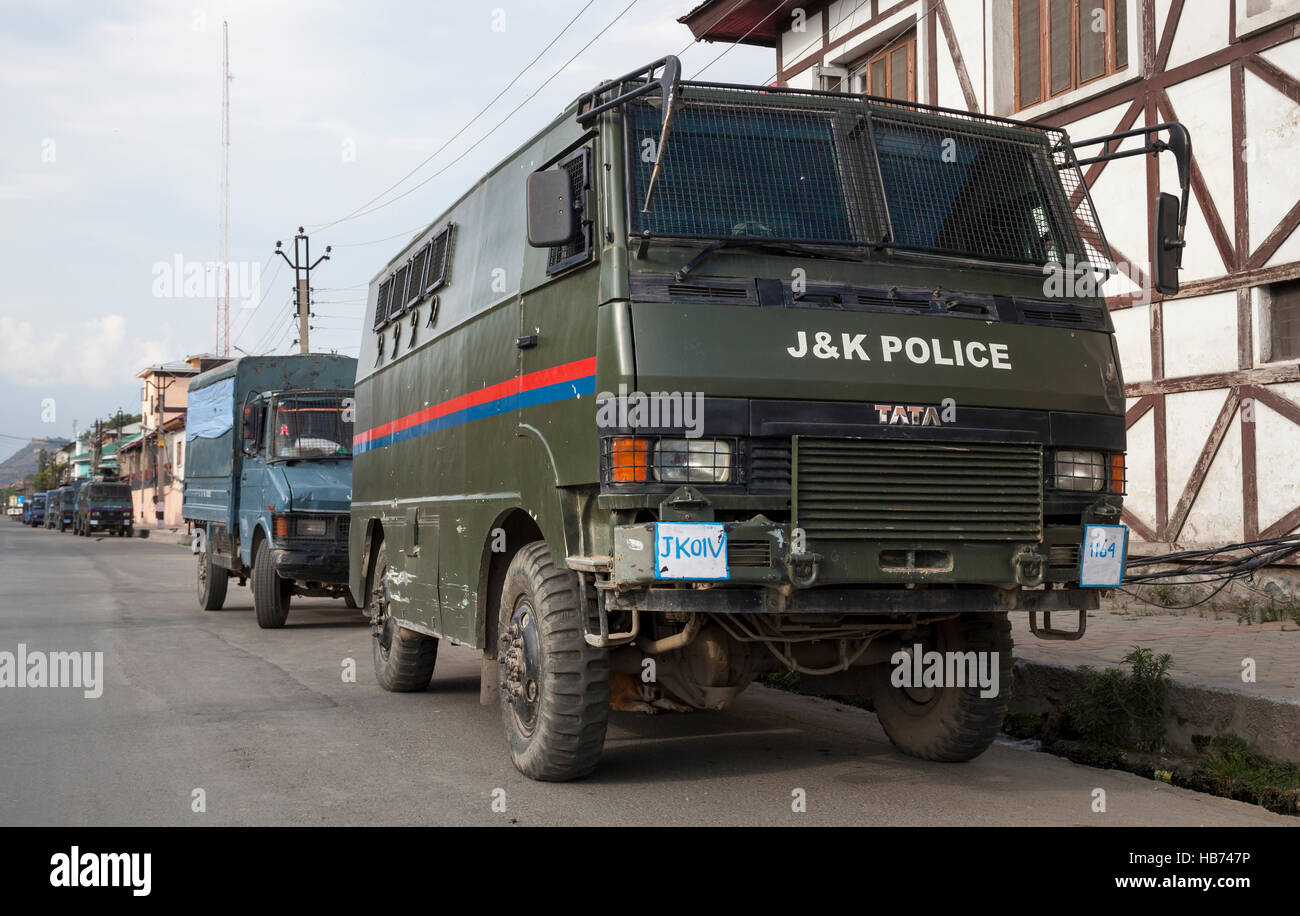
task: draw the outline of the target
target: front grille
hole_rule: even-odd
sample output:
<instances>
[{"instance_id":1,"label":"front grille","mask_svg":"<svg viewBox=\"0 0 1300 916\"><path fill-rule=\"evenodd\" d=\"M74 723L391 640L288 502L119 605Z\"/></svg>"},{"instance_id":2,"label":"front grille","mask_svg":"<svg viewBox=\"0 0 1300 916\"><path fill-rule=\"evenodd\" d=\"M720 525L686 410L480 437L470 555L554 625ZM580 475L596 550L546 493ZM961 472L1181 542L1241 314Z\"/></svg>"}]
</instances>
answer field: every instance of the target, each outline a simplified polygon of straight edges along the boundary
<instances>
[{"instance_id":1,"label":"front grille","mask_svg":"<svg viewBox=\"0 0 1300 916\"><path fill-rule=\"evenodd\" d=\"M751 471L749 490L754 491L772 491L788 493L791 485L791 440L787 437L779 438L756 438L751 441Z\"/></svg>"},{"instance_id":2,"label":"front grille","mask_svg":"<svg viewBox=\"0 0 1300 916\"><path fill-rule=\"evenodd\" d=\"M797 438L797 522L810 540L1007 541L1039 542L1042 532L1042 451L1040 445L810 438Z\"/></svg>"},{"instance_id":3,"label":"front grille","mask_svg":"<svg viewBox=\"0 0 1300 916\"><path fill-rule=\"evenodd\" d=\"M1059 544L1050 546L1048 553L1048 569L1071 572L1077 569L1080 561L1081 547L1076 544Z\"/></svg>"},{"instance_id":4,"label":"front grille","mask_svg":"<svg viewBox=\"0 0 1300 916\"><path fill-rule=\"evenodd\" d=\"M763 568L771 566L771 542L767 540L759 540L749 541L728 539L727 552L727 562L729 567Z\"/></svg>"}]
</instances>

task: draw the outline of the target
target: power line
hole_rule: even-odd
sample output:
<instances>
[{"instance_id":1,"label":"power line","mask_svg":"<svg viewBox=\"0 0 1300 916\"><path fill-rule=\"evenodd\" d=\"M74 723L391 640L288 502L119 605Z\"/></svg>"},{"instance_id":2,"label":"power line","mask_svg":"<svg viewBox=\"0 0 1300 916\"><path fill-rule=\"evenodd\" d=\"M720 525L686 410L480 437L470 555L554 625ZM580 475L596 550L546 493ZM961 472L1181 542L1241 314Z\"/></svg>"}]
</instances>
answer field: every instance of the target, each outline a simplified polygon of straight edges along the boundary
<instances>
[{"instance_id":1,"label":"power line","mask_svg":"<svg viewBox=\"0 0 1300 916\"><path fill-rule=\"evenodd\" d=\"M400 179L347 215L329 223L313 226L313 230L323 230L354 217L399 186L433 159L466 131L512 87L546 52L550 50L592 4L595 0L589 0L546 46L523 68L469 121L425 159Z\"/></svg>"},{"instance_id":2,"label":"power line","mask_svg":"<svg viewBox=\"0 0 1300 916\"><path fill-rule=\"evenodd\" d=\"M355 211L348 216L325 225L330 227L346 219L352 219L372 213L392 204L414 192L447 171L487 139L516 114L622 18L639 0L632 0L612 20L539 86L486 133L480 137L451 161L417 184L400 194L384 202L363 210Z\"/></svg>"}]
</instances>

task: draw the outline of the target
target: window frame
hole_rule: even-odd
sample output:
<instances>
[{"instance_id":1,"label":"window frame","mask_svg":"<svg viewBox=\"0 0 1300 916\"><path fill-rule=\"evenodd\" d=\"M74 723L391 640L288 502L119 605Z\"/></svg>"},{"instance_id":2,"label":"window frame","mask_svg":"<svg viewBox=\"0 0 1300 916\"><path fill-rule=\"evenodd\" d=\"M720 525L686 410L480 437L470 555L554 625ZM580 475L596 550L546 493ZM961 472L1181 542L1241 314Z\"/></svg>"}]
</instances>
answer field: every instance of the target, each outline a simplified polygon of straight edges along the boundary
<instances>
[{"instance_id":1,"label":"window frame","mask_svg":"<svg viewBox=\"0 0 1300 916\"><path fill-rule=\"evenodd\" d=\"M1283 280L1261 287L1265 336L1262 342L1260 357L1261 362L1269 363L1300 360L1300 331L1295 335L1293 347L1285 355L1279 352L1277 329L1279 297L1279 293L1290 293L1287 307L1300 311L1300 277L1289 280Z\"/></svg>"},{"instance_id":2,"label":"window frame","mask_svg":"<svg viewBox=\"0 0 1300 916\"><path fill-rule=\"evenodd\" d=\"M546 249L547 265L544 272L548 279L573 267L594 261L594 222L591 212L592 182L592 150L585 143L546 167L567 169L569 163L576 161L581 163L581 180L578 194L573 198L577 211L579 240L582 246L571 255L551 263L551 258L558 249L562 250L570 245L551 246Z\"/></svg>"},{"instance_id":3,"label":"window frame","mask_svg":"<svg viewBox=\"0 0 1300 916\"><path fill-rule=\"evenodd\" d=\"M917 35L914 27L901 33L849 66L848 87L855 94L863 94L892 99L899 102L917 102ZM892 55L901 51L905 51L908 83L906 95L897 98L889 93L893 82ZM886 92L882 93L872 92L871 77L871 65L883 59L885 63ZM860 78L863 86L857 86Z\"/></svg>"},{"instance_id":4,"label":"window frame","mask_svg":"<svg viewBox=\"0 0 1300 916\"><path fill-rule=\"evenodd\" d=\"M1122 22L1118 21L1115 11L1118 0L1103 0L1111 27L1105 31L1104 64L1100 74L1081 81L1079 77L1082 45L1079 39L1079 18L1082 0L1065 0L1069 5L1068 21L1070 30L1069 45L1070 78L1065 88L1053 91L1051 83L1052 44L1051 11L1053 0L1015 0L1011 14L1012 38L1014 112L1019 112L1045 104L1098 82L1130 70L1133 42L1129 40L1127 7ZM1037 9L1038 58L1037 65L1037 98L1027 102L1022 98L1021 10L1025 4L1034 4ZM1126 58L1123 65L1119 65L1117 36L1120 28L1124 29Z\"/></svg>"}]
</instances>

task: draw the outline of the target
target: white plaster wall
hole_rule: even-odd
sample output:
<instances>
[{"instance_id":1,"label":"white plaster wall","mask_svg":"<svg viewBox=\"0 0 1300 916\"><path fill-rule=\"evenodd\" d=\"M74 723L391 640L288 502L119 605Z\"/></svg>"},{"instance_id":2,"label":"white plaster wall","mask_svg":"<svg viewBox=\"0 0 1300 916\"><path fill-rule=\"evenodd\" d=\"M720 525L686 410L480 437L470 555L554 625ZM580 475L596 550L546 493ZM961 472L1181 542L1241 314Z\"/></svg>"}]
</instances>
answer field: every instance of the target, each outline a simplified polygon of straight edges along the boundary
<instances>
[{"instance_id":1,"label":"white plaster wall","mask_svg":"<svg viewBox=\"0 0 1300 916\"><path fill-rule=\"evenodd\" d=\"M1150 307L1145 305L1111 311L1111 315L1116 331L1116 339L1124 381L1128 383L1151 380L1152 374L1150 352Z\"/></svg>"},{"instance_id":2,"label":"white plaster wall","mask_svg":"<svg viewBox=\"0 0 1300 916\"><path fill-rule=\"evenodd\" d=\"M1300 127L1300 107L1247 70L1245 75L1246 149L1248 168L1249 231L1252 248L1265 239L1300 196L1300 170L1296 166L1297 131ZM1286 55L1278 55L1279 65L1289 70L1296 67L1294 42L1290 42Z\"/></svg>"},{"instance_id":3,"label":"white plaster wall","mask_svg":"<svg viewBox=\"0 0 1300 916\"><path fill-rule=\"evenodd\" d=\"M1238 367L1236 297L1235 291L1191 298L1166 300L1163 305L1165 375L1170 378L1216 372L1235 371Z\"/></svg>"},{"instance_id":4,"label":"white plaster wall","mask_svg":"<svg viewBox=\"0 0 1300 916\"><path fill-rule=\"evenodd\" d=\"M1167 70L1189 62L1228 46L1229 6L1225 0L1185 0L1184 6L1172 44L1167 64ZM1164 17L1159 17L1161 27L1157 36L1163 35ZM1138 2L1131 4L1137 6Z\"/></svg>"},{"instance_id":5,"label":"white plaster wall","mask_svg":"<svg viewBox=\"0 0 1300 916\"><path fill-rule=\"evenodd\" d=\"M804 31L798 32L788 29L781 33L781 60L783 68L789 68L822 48L822 12L817 12L806 17Z\"/></svg>"},{"instance_id":6,"label":"white plaster wall","mask_svg":"<svg viewBox=\"0 0 1300 916\"><path fill-rule=\"evenodd\" d=\"M1232 421L1177 540L1178 544L1209 545L1241 542L1244 538L1242 503L1240 414ZM1170 502L1170 515L1174 510L1177 498L1171 491ZM1192 461L1199 455L1200 444L1196 444Z\"/></svg>"},{"instance_id":7,"label":"white plaster wall","mask_svg":"<svg viewBox=\"0 0 1300 916\"><path fill-rule=\"evenodd\" d=\"M1126 474L1127 480L1127 494L1125 498L1125 507L1138 518L1154 530L1156 526L1155 510L1156 500L1154 430L1154 410L1148 412L1129 429L1127 436ZM1130 407L1135 399L1130 399Z\"/></svg>"},{"instance_id":8,"label":"white plaster wall","mask_svg":"<svg viewBox=\"0 0 1300 916\"><path fill-rule=\"evenodd\" d=\"M1254 407L1256 423L1256 447L1258 467L1258 517L1260 529L1264 530L1300 504L1300 474L1296 473L1297 457L1300 453L1300 427L1257 400ZM1287 383L1280 385L1267 386L1269 391L1300 405L1300 383Z\"/></svg>"}]
</instances>

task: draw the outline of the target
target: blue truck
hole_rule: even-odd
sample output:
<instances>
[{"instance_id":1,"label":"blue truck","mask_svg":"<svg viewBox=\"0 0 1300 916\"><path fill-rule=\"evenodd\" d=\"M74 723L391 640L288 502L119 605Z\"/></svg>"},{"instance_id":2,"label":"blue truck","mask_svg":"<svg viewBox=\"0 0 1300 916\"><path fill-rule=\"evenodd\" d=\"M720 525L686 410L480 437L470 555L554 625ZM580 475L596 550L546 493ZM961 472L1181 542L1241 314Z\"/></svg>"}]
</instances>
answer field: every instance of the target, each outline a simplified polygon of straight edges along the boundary
<instances>
[{"instance_id":1,"label":"blue truck","mask_svg":"<svg viewBox=\"0 0 1300 916\"><path fill-rule=\"evenodd\" d=\"M76 505L77 495L84 481L79 481L59 488L52 499L47 501L47 520L51 520L48 527L54 528L61 532L67 532L73 528Z\"/></svg>"},{"instance_id":2,"label":"blue truck","mask_svg":"<svg viewBox=\"0 0 1300 916\"><path fill-rule=\"evenodd\" d=\"M32 527L43 527L45 512L46 492L36 492L25 507L24 518L24 523Z\"/></svg>"},{"instance_id":3,"label":"blue truck","mask_svg":"<svg viewBox=\"0 0 1300 916\"><path fill-rule=\"evenodd\" d=\"M352 482L353 392L357 360L327 353L241 358L204 372L189 383L182 516L195 526L198 604L206 611L223 607L230 576L250 585L258 626L275 629L284 625L293 595L343 598L351 608L357 607L348 587L348 546Z\"/></svg>"}]
</instances>

